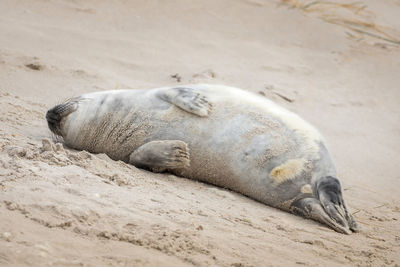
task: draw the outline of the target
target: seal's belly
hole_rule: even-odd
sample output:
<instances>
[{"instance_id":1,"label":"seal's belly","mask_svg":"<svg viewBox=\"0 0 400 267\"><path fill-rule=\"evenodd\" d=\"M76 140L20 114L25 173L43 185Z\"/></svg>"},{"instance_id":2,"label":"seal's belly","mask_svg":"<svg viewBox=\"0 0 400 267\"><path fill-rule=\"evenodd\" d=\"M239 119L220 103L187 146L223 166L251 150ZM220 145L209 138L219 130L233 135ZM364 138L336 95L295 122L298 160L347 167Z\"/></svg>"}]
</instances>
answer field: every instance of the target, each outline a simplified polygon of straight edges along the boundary
<instances>
[{"instance_id":1,"label":"seal's belly","mask_svg":"<svg viewBox=\"0 0 400 267\"><path fill-rule=\"evenodd\" d=\"M152 129L144 143L157 140L182 140L188 144L190 151L190 167L175 173L181 176L209 183L237 191L269 204L286 194L288 199L299 192L291 192L287 191L283 193L279 191L279 186L284 180L294 178L297 174L304 173L306 162L302 149L292 132L278 120L260 111L249 111L245 109L232 113L232 109L224 102L214 108L207 119L193 115L173 106L169 109L154 113L153 119L158 122L153 125ZM294 171L280 176L276 170L276 178L270 175L276 167L286 163L288 158L294 160L291 167ZM311 179L311 176L303 175L304 179ZM302 184L310 181L301 181ZM228 113L226 109L230 109Z\"/></svg>"}]
</instances>

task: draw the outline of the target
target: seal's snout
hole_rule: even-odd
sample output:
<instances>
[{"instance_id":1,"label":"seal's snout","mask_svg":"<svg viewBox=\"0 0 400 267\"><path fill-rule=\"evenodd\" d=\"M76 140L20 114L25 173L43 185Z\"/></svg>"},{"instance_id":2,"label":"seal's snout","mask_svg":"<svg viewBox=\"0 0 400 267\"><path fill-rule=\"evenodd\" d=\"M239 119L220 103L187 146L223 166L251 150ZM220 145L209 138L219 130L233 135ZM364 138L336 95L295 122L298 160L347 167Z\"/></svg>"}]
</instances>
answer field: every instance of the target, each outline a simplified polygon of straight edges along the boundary
<instances>
[{"instance_id":1,"label":"seal's snout","mask_svg":"<svg viewBox=\"0 0 400 267\"><path fill-rule=\"evenodd\" d=\"M49 128L54 134L62 136L61 125L63 118L65 117L72 112L76 110L77 106L78 105L74 102L65 102L67 103L60 104L48 110L46 114L46 118L48 125Z\"/></svg>"},{"instance_id":2,"label":"seal's snout","mask_svg":"<svg viewBox=\"0 0 400 267\"><path fill-rule=\"evenodd\" d=\"M59 112L57 112L58 106L58 105L47 111L46 115L46 119L48 124L49 129L54 133L58 135L60 135L60 128L61 118L62 118Z\"/></svg>"}]
</instances>

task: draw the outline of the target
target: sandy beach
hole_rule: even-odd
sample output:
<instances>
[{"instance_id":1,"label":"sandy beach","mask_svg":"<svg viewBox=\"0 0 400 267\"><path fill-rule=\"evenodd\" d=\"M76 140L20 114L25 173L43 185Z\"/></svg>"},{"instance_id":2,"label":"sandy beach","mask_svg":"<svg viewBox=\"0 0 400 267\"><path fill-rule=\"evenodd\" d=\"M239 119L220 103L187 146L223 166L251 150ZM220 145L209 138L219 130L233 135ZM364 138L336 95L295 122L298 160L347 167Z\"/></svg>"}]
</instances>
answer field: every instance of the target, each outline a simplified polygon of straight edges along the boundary
<instances>
[{"instance_id":1,"label":"sandy beach","mask_svg":"<svg viewBox=\"0 0 400 267\"><path fill-rule=\"evenodd\" d=\"M261 0L146 1L104 0L1 0L0 5L0 266L316 266L400 266L400 2L396 0L329 1ZM45 119L46 110L69 98L88 92L125 89L142 89L191 83L223 84L241 88L262 95L297 113L315 126L325 137L339 173L347 205L364 231L349 235L340 234L321 224L272 208L230 191L169 174L155 174L121 162L114 161L105 155L72 150L54 141Z\"/></svg>"}]
</instances>

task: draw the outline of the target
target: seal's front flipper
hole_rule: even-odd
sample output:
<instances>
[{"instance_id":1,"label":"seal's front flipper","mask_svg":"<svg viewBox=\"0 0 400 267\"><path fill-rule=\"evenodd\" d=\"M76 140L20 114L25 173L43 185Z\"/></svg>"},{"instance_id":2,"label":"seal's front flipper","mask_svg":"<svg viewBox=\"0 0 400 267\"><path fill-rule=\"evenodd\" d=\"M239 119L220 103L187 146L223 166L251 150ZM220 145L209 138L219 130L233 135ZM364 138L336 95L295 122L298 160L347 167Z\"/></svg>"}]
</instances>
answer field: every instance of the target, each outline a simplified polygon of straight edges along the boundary
<instances>
[{"instance_id":1,"label":"seal's front flipper","mask_svg":"<svg viewBox=\"0 0 400 267\"><path fill-rule=\"evenodd\" d=\"M303 198L296 201L292 203L290 209L292 213L320 222L329 226L338 232L346 234L352 233L347 224L341 224L337 222L337 221L333 219L326 213L319 200L315 198L309 197L311 198Z\"/></svg>"},{"instance_id":2,"label":"seal's front flipper","mask_svg":"<svg viewBox=\"0 0 400 267\"><path fill-rule=\"evenodd\" d=\"M164 90L159 92L159 97L164 100L179 107L180 108L186 111L202 117L208 116L212 106L207 97L201 93L194 90L195 89L182 87L173 88Z\"/></svg>"},{"instance_id":3,"label":"seal's front flipper","mask_svg":"<svg viewBox=\"0 0 400 267\"><path fill-rule=\"evenodd\" d=\"M129 160L129 163L137 167L142 168L149 169L155 172L163 172L168 170L172 170L183 169L190 165L189 153L189 149L186 143L182 141L176 140L163 140L161 141L152 141L145 144L141 146L131 153Z\"/></svg>"}]
</instances>

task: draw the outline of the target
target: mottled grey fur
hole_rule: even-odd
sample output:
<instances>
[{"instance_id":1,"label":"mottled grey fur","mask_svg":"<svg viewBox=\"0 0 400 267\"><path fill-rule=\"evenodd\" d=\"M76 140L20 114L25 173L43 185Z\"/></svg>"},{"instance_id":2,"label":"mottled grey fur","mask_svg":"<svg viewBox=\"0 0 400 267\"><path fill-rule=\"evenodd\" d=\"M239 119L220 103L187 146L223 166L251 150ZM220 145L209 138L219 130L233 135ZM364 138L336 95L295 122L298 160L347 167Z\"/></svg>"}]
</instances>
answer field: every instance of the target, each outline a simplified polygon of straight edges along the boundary
<instances>
[{"instance_id":1,"label":"mottled grey fur","mask_svg":"<svg viewBox=\"0 0 400 267\"><path fill-rule=\"evenodd\" d=\"M83 95L73 100L74 104L65 103L50 110L47 115L50 129L62 136L67 146L96 153L105 153L114 159L129 162L134 165L156 171L168 171L184 177L209 183L236 191L266 204L322 222L343 233L349 233L358 229L357 225L344 204L340 183L336 182L337 173L322 138L317 130L299 117L263 97L236 88L213 85L190 85L175 88L170 87L147 90L122 90L102 92ZM57 110L64 110L70 106L70 111L59 114Z\"/></svg>"}]
</instances>

